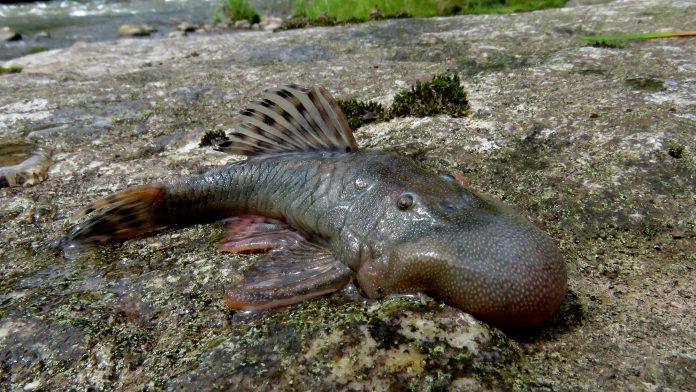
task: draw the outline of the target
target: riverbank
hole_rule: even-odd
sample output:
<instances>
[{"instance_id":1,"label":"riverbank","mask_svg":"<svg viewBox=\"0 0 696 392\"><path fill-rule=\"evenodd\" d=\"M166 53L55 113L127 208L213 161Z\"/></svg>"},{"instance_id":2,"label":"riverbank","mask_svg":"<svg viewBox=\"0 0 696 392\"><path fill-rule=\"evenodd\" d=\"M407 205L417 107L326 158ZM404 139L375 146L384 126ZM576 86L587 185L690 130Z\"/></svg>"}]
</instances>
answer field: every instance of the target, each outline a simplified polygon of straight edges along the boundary
<instances>
[{"instance_id":1,"label":"riverbank","mask_svg":"<svg viewBox=\"0 0 696 392\"><path fill-rule=\"evenodd\" d=\"M17 34L19 39L3 39L0 33L0 61L6 60L42 51L67 47L76 42L97 42L117 39L119 27L124 24L146 25L154 29L150 37L165 37L173 32L181 30L179 26L183 23L195 26L204 31L204 26L210 26L221 5L221 0L125 0L119 1L97 0L85 1L64 0L17 4L0 4L0 27L9 28ZM265 16L275 18L288 16L290 12L289 4L283 0L254 0L253 5ZM214 29L208 27L207 32Z\"/></svg>"},{"instance_id":2,"label":"riverbank","mask_svg":"<svg viewBox=\"0 0 696 392\"><path fill-rule=\"evenodd\" d=\"M116 2L103 0L81 1L68 0L44 2L0 5L0 26L9 27L22 36L22 40L0 41L0 60L6 60L39 51L67 47L76 42L96 42L116 39L119 25L127 23L136 24L148 24L158 31L156 35L165 36L176 29L177 24L183 21L198 24L209 23L212 10L218 4L217 0L194 1L190 0L174 0L120 1Z\"/></svg>"}]
</instances>

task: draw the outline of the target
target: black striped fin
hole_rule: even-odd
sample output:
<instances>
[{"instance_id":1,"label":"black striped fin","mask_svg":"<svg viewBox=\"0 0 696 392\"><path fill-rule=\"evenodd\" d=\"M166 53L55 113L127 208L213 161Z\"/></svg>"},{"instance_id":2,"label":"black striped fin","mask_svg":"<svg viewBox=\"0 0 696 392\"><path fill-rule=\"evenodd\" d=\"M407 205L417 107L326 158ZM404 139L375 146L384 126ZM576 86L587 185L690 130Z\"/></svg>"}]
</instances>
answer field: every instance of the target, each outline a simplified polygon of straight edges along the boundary
<instances>
[{"instance_id":1,"label":"black striped fin","mask_svg":"<svg viewBox=\"0 0 696 392\"><path fill-rule=\"evenodd\" d=\"M333 97L322 85L306 88L295 85L286 85L268 90L260 100L251 102L247 108L241 112L239 123L230 136L230 140L218 145L220 151L249 156L287 152L316 151L357 152L357 146L351 130L343 113Z\"/></svg>"}]
</instances>

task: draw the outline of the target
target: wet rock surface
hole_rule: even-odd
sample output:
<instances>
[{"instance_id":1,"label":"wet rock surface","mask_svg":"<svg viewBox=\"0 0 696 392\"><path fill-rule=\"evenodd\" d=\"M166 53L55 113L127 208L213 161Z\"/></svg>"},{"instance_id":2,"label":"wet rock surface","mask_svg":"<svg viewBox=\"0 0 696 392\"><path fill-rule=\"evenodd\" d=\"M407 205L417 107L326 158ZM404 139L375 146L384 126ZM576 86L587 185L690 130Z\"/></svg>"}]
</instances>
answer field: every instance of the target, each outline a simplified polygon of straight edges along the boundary
<instances>
[{"instance_id":1,"label":"wet rock surface","mask_svg":"<svg viewBox=\"0 0 696 392\"><path fill-rule=\"evenodd\" d=\"M26 56L2 65L23 65L23 73L0 76L0 141L25 140L53 150L53 164L45 181L30 188L0 188L0 348L0 385L9 389L228 389L236 385L259 389L454 389L573 390L578 389L689 390L696 380L694 285L696 258L696 82L696 38L627 42L615 47L592 47L577 38L582 34L688 30L696 8L691 1L649 1L621 2L574 1L567 8L522 14L377 21L359 25L269 33L264 31L88 44ZM388 104L396 91L449 69L459 73L468 92L470 115L463 117L402 118L361 127L355 134L362 148L396 148L436 171L448 171L462 176L469 187L505 199L557 240L569 268L569 292L559 313L537 331L500 331L447 306L420 297L364 302L351 291L271 312L249 315L227 311L222 299L224 289L253 261L253 257L218 253L215 246L225 226L221 223L171 229L128 241L85 249L70 261L52 253L46 245L74 223L73 214L89 202L124 187L195 174L237 159L198 145L205 132L231 127L233 115L265 88L287 82L323 84L339 98L356 98Z\"/></svg>"}]
</instances>

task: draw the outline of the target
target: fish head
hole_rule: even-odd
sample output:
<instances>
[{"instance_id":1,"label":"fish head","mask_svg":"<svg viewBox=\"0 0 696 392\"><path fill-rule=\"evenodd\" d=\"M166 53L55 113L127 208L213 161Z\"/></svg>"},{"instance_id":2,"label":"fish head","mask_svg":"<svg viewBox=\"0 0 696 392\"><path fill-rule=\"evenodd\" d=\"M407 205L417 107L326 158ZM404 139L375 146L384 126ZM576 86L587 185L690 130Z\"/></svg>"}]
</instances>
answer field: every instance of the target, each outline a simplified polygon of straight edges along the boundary
<instances>
[{"instance_id":1,"label":"fish head","mask_svg":"<svg viewBox=\"0 0 696 392\"><path fill-rule=\"evenodd\" d=\"M534 326L543 322L560 306L565 294L567 281L565 264L555 242L532 223L499 201L472 192L460 185L449 175L437 177L432 176L395 187L390 196L394 201L382 220L383 236L378 257L362 264L358 270L358 283L369 297L375 298L390 294L423 292L496 325L518 327Z\"/></svg>"}]
</instances>

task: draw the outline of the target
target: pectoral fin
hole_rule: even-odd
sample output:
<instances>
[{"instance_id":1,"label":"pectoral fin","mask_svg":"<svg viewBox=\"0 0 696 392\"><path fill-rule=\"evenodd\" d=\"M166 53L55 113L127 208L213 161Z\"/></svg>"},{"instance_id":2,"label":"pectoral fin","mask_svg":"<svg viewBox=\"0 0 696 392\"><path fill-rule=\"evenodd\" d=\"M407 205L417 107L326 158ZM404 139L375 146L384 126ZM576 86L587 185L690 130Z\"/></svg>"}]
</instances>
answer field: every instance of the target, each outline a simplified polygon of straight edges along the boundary
<instances>
[{"instance_id":1,"label":"pectoral fin","mask_svg":"<svg viewBox=\"0 0 696 392\"><path fill-rule=\"evenodd\" d=\"M237 216L227 220L228 223L227 232L220 242L219 249L221 251L236 253L246 253L267 251L274 248L278 248L289 247L307 241L306 238L282 222L277 220L267 218L262 216L250 215Z\"/></svg>"},{"instance_id":2,"label":"pectoral fin","mask_svg":"<svg viewBox=\"0 0 696 392\"><path fill-rule=\"evenodd\" d=\"M240 252L259 251L273 248L257 260L251 270L247 272L243 278L227 291L225 298L227 304L231 309L250 310L273 308L297 303L341 289L350 281L353 273L349 268L334 258L329 249L311 242L281 222L266 219L261 217L245 216L232 221L227 234L223 239L220 247L222 251Z\"/></svg>"}]
</instances>

